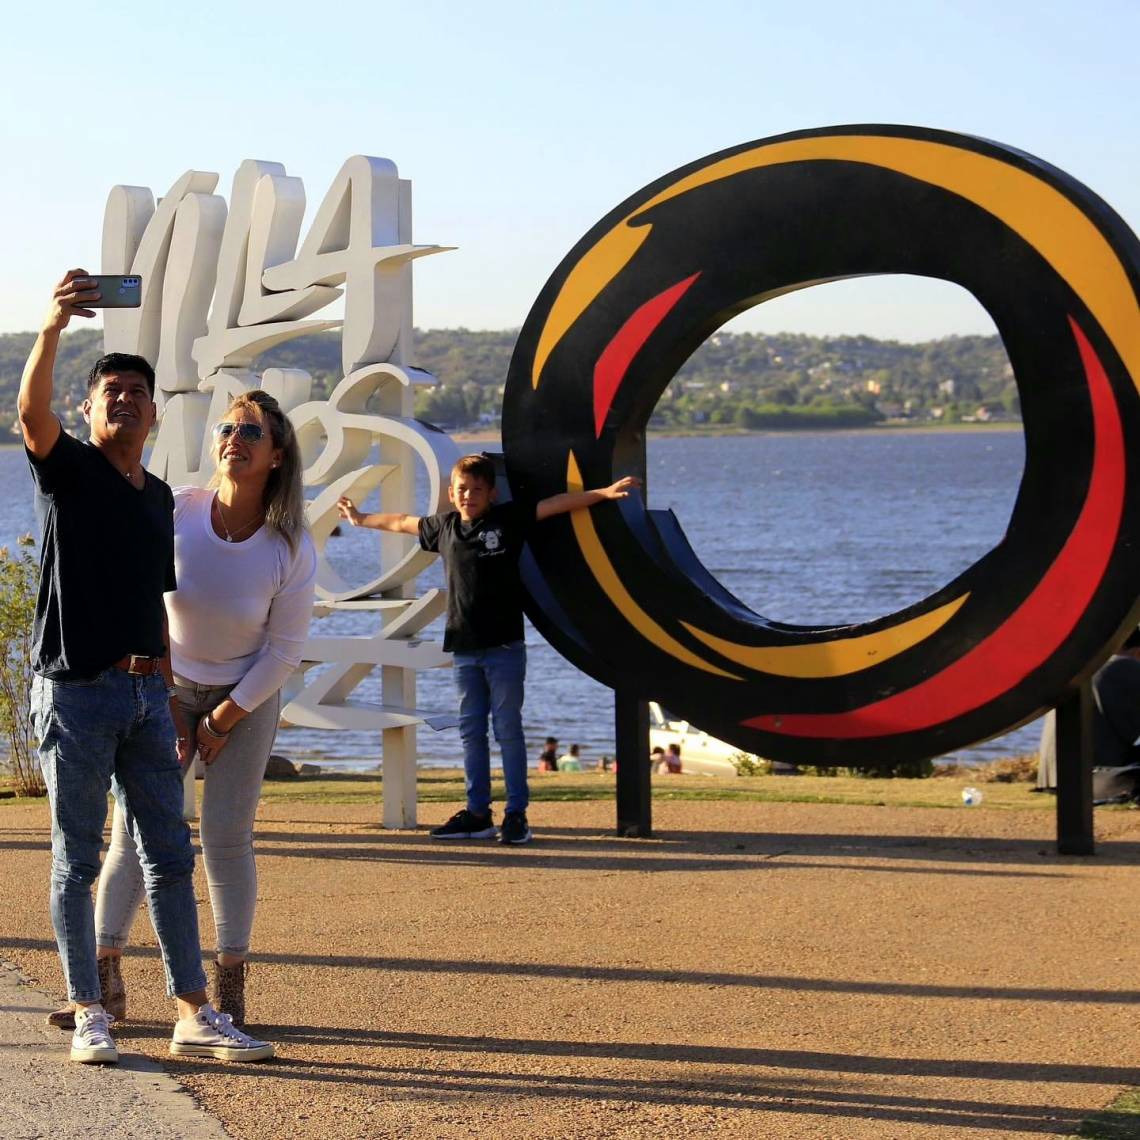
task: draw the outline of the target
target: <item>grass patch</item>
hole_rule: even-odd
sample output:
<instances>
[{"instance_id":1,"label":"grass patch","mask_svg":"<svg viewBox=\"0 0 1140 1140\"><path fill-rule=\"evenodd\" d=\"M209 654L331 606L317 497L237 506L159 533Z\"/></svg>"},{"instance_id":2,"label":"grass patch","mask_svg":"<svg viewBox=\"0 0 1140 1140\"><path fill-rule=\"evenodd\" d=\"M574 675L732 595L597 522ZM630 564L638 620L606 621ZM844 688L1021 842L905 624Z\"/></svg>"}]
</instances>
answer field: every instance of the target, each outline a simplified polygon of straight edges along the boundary
<instances>
[{"instance_id":1,"label":"grass patch","mask_svg":"<svg viewBox=\"0 0 1140 1140\"><path fill-rule=\"evenodd\" d=\"M1140 1089L1134 1089L1124 1093L1107 1108L1087 1118L1081 1125L1075 1137L1068 1140L1140 1140Z\"/></svg>"},{"instance_id":2,"label":"grass patch","mask_svg":"<svg viewBox=\"0 0 1140 1140\"><path fill-rule=\"evenodd\" d=\"M968 784L991 783L1036 783L1038 771L1038 757L1036 753L1001 758L982 765L967 765L952 761L935 763L932 778L947 778L960 779Z\"/></svg>"},{"instance_id":3,"label":"grass patch","mask_svg":"<svg viewBox=\"0 0 1140 1140\"><path fill-rule=\"evenodd\" d=\"M0 807L15 805L24 805L47 802L46 795L29 797L21 795L17 789L14 779L6 776L0 776Z\"/></svg>"},{"instance_id":4,"label":"grass patch","mask_svg":"<svg viewBox=\"0 0 1140 1140\"><path fill-rule=\"evenodd\" d=\"M653 777L652 792L654 801L770 802L980 810L963 804L962 787L981 784L983 799L981 810L1055 811L1055 797L1035 792L1029 783L983 783L970 773L959 777L926 779L757 775L734 777L688 775ZM264 782L261 799L268 803L378 804L383 800L383 780L379 772L330 772L320 775ZM614 800L615 778L614 772L541 773L530 772L531 802L580 802ZM422 769L417 773L417 800L424 804L462 802L466 794L462 769ZM0 779L0 807L46 802L15 796L11 785ZM492 789L493 799L500 804L506 795L500 772L495 771ZM1124 807L1101 807L1099 811L1128 810Z\"/></svg>"},{"instance_id":5,"label":"grass patch","mask_svg":"<svg viewBox=\"0 0 1140 1140\"><path fill-rule=\"evenodd\" d=\"M658 801L726 801L843 804L976 810L962 805L961 781L945 779L883 779L841 776L825 778L806 776L756 776L736 777L680 776L654 777L653 798ZM261 793L265 802L374 803L382 801L382 777L375 773L331 773L317 777L267 781ZM612 800L615 794L615 774L597 772L532 774L530 781L532 802L574 802ZM985 784L982 808L1005 810L1053 811L1055 802L1052 796L1034 793L1028 784ZM464 800L464 778L460 769L420 769L417 780L417 797L420 803L454 803ZM499 772L493 785L493 798L500 803L505 792Z\"/></svg>"}]
</instances>

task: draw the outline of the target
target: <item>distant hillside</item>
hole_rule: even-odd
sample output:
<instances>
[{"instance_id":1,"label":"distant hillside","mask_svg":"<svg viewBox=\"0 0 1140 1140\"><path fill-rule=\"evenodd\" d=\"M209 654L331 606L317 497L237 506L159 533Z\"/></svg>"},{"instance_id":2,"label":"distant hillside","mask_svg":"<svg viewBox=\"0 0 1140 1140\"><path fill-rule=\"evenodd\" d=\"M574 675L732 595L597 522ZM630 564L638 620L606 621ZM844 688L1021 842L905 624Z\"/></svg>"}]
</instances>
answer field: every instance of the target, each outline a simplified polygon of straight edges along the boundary
<instances>
[{"instance_id":1,"label":"distant hillside","mask_svg":"<svg viewBox=\"0 0 1140 1140\"><path fill-rule=\"evenodd\" d=\"M890 420L953 422L978 419L1016 419L1020 411L1017 390L1004 349L996 336L949 337L915 345L862 337L818 337L790 334L719 334L714 335L696 351L662 395L649 426L660 428L731 426L747 429L860 426ZM488 332L456 329L417 331L413 361L439 378L439 387L418 393L416 415L452 429L497 423L504 383L517 331ZM290 342L261 356L259 366L303 368L314 377L314 394L327 393L340 377L339 335L331 331ZM62 337L56 378L65 411L83 401L86 374L101 350L101 332L81 328ZM34 333L0 334L0 434L13 427L19 379Z\"/></svg>"}]
</instances>

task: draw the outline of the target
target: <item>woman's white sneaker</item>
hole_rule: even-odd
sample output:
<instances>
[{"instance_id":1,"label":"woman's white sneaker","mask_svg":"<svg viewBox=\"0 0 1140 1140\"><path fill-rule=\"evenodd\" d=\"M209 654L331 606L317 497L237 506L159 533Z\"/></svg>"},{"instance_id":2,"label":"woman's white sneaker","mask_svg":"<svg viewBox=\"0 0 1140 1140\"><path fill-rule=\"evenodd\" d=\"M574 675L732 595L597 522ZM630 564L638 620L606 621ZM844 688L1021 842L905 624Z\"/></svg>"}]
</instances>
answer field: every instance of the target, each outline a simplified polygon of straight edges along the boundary
<instances>
[{"instance_id":1,"label":"woman's white sneaker","mask_svg":"<svg viewBox=\"0 0 1140 1140\"><path fill-rule=\"evenodd\" d=\"M229 1061L256 1061L274 1057L274 1045L253 1038L234 1027L230 1015L218 1012L207 1002L193 1017L181 1019L176 1022L169 1052L176 1056L207 1056Z\"/></svg>"},{"instance_id":2,"label":"woman's white sneaker","mask_svg":"<svg viewBox=\"0 0 1140 1140\"><path fill-rule=\"evenodd\" d=\"M119 1059L119 1053L110 1034L108 1016L101 1005L78 1007L75 1016L75 1027L71 1045L70 1060L82 1063L116 1063Z\"/></svg>"}]
</instances>

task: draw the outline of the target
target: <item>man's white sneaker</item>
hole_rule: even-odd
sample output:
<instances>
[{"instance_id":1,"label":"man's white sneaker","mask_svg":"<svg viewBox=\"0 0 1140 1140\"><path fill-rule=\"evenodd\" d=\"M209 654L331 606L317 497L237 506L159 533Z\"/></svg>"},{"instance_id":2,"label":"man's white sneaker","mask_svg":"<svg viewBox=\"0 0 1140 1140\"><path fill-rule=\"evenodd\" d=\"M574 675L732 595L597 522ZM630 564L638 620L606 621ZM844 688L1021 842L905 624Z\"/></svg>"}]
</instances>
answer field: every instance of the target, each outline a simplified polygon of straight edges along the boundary
<instances>
[{"instance_id":1,"label":"man's white sneaker","mask_svg":"<svg viewBox=\"0 0 1140 1140\"><path fill-rule=\"evenodd\" d=\"M110 1034L108 1016L101 1005L78 1008L75 1017L75 1027L71 1045L70 1060L82 1063L116 1063L119 1059L119 1054Z\"/></svg>"},{"instance_id":2,"label":"man's white sneaker","mask_svg":"<svg viewBox=\"0 0 1140 1140\"><path fill-rule=\"evenodd\" d=\"M176 1022L169 1052L176 1056L207 1056L230 1061L258 1061L274 1056L274 1045L253 1038L234 1027L230 1015L217 1012L210 1004L206 1002L193 1017L181 1019Z\"/></svg>"}]
</instances>

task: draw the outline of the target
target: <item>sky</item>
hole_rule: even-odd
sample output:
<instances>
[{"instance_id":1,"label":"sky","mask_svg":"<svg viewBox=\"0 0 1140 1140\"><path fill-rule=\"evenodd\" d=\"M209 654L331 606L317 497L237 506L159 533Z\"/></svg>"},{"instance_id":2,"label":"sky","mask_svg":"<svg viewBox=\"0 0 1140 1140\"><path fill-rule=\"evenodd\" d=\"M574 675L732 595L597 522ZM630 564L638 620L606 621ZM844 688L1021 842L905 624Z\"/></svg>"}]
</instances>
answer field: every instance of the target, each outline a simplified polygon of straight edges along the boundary
<instances>
[{"instance_id":1,"label":"sky","mask_svg":"<svg viewBox=\"0 0 1140 1140\"><path fill-rule=\"evenodd\" d=\"M445 3L342 0L326 6L288 1L154 5L105 0L89 7L20 4L6 13L0 150L6 162L0 184L0 333L37 328L55 280L70 266L98 267L103 207L113 184L148 185L158 197L188 168L218 172L223 194L243 158L273 159L304 180L310 216L345 158L360 153L390 158L413 183L415 241L457 246L457 251L423 259L415 267L415 324L422 328L504 329L521 326L539 290L574 243L614 206L655 178L709 153L787 131L849 123L904 123L981 135L1042 157L1092 188L1140 231L1140 138L1136 46L1140 41L1140 4L1133 0L1087 0L1079 5L1042 0L915 0L690 2ZM824 285L756 307L732 323L733 330L868 335L906 340L994 331L988 316L967 292L945 283L898 277Z\"/></svg>"}]
</instances>

